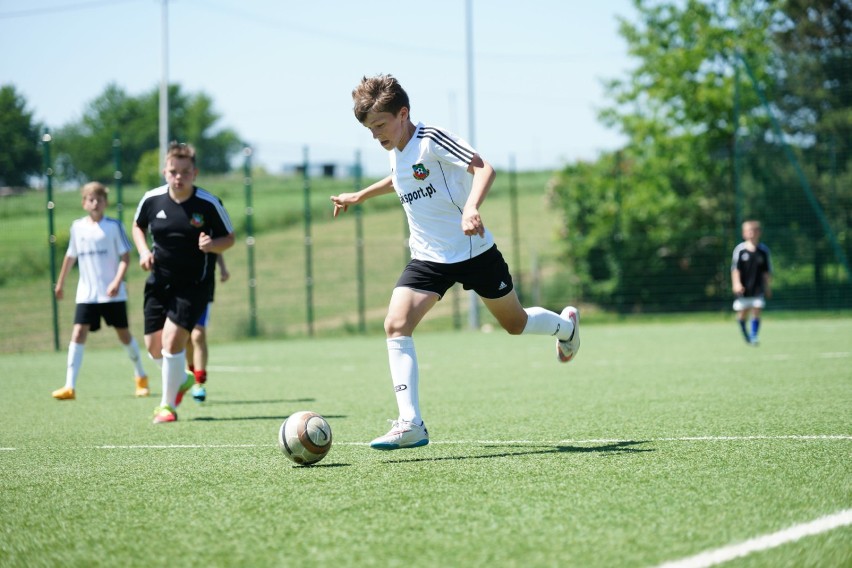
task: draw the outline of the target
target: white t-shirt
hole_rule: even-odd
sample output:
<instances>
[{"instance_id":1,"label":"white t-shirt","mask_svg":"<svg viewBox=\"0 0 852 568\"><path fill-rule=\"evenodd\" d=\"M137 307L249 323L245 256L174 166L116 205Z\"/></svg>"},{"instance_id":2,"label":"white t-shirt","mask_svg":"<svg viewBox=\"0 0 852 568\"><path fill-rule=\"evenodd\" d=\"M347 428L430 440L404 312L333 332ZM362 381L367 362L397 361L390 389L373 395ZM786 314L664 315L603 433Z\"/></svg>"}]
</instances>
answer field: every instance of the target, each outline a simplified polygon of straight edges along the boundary
<instances>
[{"instance_id":1,"label":"white t-shirt","mask_svg":"<svg viewBox=\"0 0 852 568\"><path fill-rule=\"evenodd\" d=\"M102 303L127 301L126 285L122 282L116 297L109 297L106 290L117 274L121 255L131 250L131 245L123 227L117 219L104 217L97 224L89 216L73 221L70 232L70 241L66 256L78 258L79 278L75 303Z\"/></svg>"},{"instance_id":2,"label":"white t-shirt","mask_svg":"<svg viewBox=\"0 0 852 568\"><path fill-rule=\"evenodd\" d=\"M407 215L410 232L409 245L413 259L445 263L455 263L470 259L490 249L494 244L493 235L486 229L484 235L465 236L461 224L462 212L471 190L472 178L467 169L476 151L465 141L442 129L418 123L414 135L402 151L395 149L390 153L393 185Z\"/></svg>"}]
</instances>

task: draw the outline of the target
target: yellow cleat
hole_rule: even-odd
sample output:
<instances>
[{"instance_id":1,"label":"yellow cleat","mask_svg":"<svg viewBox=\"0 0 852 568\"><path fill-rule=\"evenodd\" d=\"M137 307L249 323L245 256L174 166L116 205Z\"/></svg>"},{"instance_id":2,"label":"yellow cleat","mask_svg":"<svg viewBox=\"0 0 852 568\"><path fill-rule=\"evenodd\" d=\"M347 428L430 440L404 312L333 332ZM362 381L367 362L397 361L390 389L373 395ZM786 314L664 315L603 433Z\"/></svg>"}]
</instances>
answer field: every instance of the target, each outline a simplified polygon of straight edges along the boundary
<instances>
[{"instance_id":1,"label":"yellow cleat","mask_svg":"<svg viewBox=\"0 0 852 568\"><path fill-rule=\"evenodd\" d=\"M76 398L74 389L67 387L63 387L59 389L52 392L53 399L61 400L73 400Z\"/></svg>"},{"instance_id":2,"label":"yellow cleat","mask_svg":"<svg viewBox=\"0 0 852 568\"><path fill-rule=\"evenodd\" d=\"M148 386L148 381L147 376L142 376L140 377L135 377L136 388L135 393L135 397L145 397L149 396L150 392Z\"/></svg>"}]
</instances>

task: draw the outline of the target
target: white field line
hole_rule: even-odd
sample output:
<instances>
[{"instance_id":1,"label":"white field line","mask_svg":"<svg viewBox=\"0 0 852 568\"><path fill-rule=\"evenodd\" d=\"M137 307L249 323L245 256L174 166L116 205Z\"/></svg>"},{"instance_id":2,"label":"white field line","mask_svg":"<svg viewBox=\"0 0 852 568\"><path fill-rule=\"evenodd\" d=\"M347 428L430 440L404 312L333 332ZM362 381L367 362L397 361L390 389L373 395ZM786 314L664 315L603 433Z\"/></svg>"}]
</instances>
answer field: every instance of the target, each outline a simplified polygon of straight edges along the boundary
<instances>
[{"instance_id":1,"label":"white field line","mask_svg":"<svg viewBox=\"0 0 852 568\"><path fill-rule=\"evenodd\" d=\"M756 435L752 436L713 436L679 437L619 439L546 440L467 440L445 441L429 441L435 445L495 445L506 446L578 444L609 443L648 442L734 441L785 440L852 440L852 435L799 435L767 436ZM213 448L245 448L274 446L274 444L187 444L185 445L107 445L95 446L96 449L188 449ZM368 442L335 442L336 445L353 446L367 446Z\"/></svg>"},{"instance_id":2,"label":"white field line","mask_svg":"<svg viewBox=\"0 0 852 568\"><path fill-rule=\"evenodd\" d=\"M753 538L744 542L706 551L697 555L665 563L658 568L707 568L757 552L777 547L789 542L793 542L805 537L820 534L834 529L852 524L852 509L847 509L834 514L822 517L810 522L799 524L777 532Z\"/></svg>"}]
</instances>

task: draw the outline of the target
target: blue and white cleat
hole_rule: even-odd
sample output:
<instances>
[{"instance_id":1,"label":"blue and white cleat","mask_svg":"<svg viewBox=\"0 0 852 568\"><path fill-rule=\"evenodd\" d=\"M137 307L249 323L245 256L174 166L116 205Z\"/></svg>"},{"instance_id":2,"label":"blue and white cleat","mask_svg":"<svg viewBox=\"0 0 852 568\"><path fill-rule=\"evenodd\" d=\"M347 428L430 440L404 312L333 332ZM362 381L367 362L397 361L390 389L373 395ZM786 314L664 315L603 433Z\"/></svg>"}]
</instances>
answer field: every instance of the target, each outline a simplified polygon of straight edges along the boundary
<instances>
[{"instance_id":1,"label":"blue and white cleat","mask_svg":"<svg viewBox=\"0 0 852 568\"><path fill-rule=\"evenodd\" d=\"M190 392L194 401L198 403L203 403L206 399L206 389L205 385L200 383L195 383L192 387Z\"/></svg>"},{"instance_id":2,"label":"blue and white cleat","mask_svg":"<svg viewBox=\"0 0 852 568\"><path fill-rule=\"evenodd\" d=\"M392 450L424 446L429 443L429 436L425 424L418 425L413 422L402 420L388 420L393 423L391 430L385 435L375 439L370 444L371 448L379 450Z\"/></svg>"}]
</instances>

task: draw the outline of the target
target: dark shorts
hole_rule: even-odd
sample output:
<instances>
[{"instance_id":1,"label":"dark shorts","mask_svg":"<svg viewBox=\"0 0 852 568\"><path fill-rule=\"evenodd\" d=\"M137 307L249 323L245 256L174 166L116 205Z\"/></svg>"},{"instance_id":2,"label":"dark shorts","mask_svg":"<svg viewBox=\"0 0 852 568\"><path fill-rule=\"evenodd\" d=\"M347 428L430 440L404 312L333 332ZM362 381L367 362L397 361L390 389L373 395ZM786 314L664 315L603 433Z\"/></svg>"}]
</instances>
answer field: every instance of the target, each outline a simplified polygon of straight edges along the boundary
<instances>
[{"instance_id":1,"label":"dark shorts","mask_svg":"<svg viewBox=\"0 0 852 568\"><path fill-rule=\"evenodd\" d=\"M405 287L417 290L436 293L439 297L443 297L447 290L456 283L461 283L465 290L474 290L480 297L488 299L497 299L509 294L513 289L513 281L507 264L495 245L483 254L462 262L449 264L417 260L411 260L396 283L396 287Z\"/></svg>"},{"instance_id":2,"label":"dark shorts","mask_svg":"<svg viewBox=\"0 0 852 568\"><path fill-rule=\"evenodd\" d=\"M201 317L195 325L195 327L206 328L209 320L211 305L212 307L212 301L207 304L207 305Z\"/></svg>"},{"instance_id":3,"label":"dark shorts","mask_svg":"<svg viewBox=\"0 0 852 568\"><path fill-rule=\"evenodd\" d=\"M208 284L188 283L177 283L161 284L150 278L146 282L144 296L144 331L146 335L162 330L167 318L185 330L191 331L199 320L207 307L210 292Z\"/></svg>"},{"instance_id":4,"label":"dark shorts","mask_svg":"<svg viewBox=\"0 0 852 568\"><path fill-rule=\"evenodd\" d=\"M114 302L87 304L76 304L74 324L78 324L89 325L89 332L95 332L99 330L101 326L101 317L107 325L120 329L129 327L128 322L126 302L122 301L120 302Z\"/></svg>"}]
</instances>

